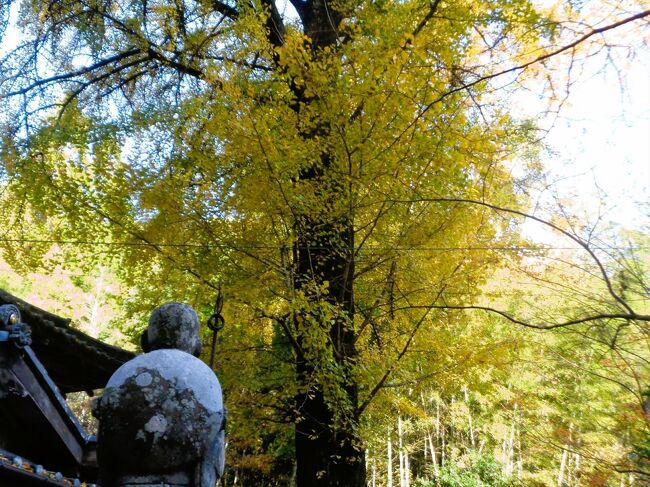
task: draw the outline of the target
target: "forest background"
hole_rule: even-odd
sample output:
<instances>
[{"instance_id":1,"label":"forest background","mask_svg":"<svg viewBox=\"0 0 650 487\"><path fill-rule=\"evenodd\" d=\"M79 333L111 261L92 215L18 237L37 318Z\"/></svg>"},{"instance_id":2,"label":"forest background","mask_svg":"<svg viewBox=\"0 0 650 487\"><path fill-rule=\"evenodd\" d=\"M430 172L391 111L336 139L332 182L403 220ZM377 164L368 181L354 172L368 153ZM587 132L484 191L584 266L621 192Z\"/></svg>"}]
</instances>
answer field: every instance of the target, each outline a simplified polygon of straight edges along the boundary
<instances>
[{"instance_id":1,"label":"forest background","mask_svg":"<svg viewBox=\"0 0 650 487\"><path fill-rule=\"evenodd\" d=\"M295 9L273 3L68 1L23 3L20 20L26 36L3 56L2 224L5 288L73 319L85 330L120 345L135 344L150 310L164 300L188 300L207 319L219 288L226 292L226 327L220 335L216 370L224 385L231 417L227 485L552 485L645 485L649 471L648 227L638 220L612 225L606 211L612 202L602 192L582 207L554 181L547 164L567 157L568 148L548 145L547 122L565 111L578 82L593 71L623 76L647 44L647 6L640 2L549 3L485 2L462 8L442 2L293 2ZM50 271L47 278L28 272ZM6 27L12 11L4 9Z\"/></svg>"}]
</instances>

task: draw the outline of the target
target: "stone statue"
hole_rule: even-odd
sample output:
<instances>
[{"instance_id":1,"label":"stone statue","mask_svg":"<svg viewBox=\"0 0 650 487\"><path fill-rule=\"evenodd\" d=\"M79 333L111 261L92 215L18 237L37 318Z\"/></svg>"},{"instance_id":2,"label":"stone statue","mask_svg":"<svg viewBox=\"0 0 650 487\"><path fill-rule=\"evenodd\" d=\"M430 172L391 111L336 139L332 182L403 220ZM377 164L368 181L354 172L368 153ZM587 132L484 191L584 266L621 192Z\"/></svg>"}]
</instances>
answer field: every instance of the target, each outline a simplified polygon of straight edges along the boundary
<instances>
[{"instance_id":1,"label":"stone statue","mask_svg":"<svg viewBox=\"0 0 650 487\"><path fill-rule=\"evenodd\" d=\"M225 443L225 415L220 384L212 370L198 358L201 347L198 315L189 305L170 303L157 308L152 314L142 339L144 353L120 367L109 380L104 393L93 405L93 414L99 419L98 440L99 483L104 487L161 487L214 487L224 471Z\"/></svg>"}]
</instances>

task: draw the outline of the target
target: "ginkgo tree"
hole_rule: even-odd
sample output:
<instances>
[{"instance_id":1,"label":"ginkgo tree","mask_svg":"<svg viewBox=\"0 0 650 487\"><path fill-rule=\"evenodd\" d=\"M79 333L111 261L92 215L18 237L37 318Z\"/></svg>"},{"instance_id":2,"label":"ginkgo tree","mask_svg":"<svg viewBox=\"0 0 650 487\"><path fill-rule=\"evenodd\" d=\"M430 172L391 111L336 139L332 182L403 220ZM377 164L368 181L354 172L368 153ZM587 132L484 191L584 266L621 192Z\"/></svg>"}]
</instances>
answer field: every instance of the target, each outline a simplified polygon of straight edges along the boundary
<instances>
[{"instance_id":1,"label":"ginkgo tree","mask_svg":"<svg viewBox=\"0 0 650 487\"><path fill-rule=\"evenodd\" d=\"M365 486L365 466L358 422L423 332L450 318L445 311L471 306L490 273L502 261L501 249L519 245L516 218L525 215L525 179L512 176L514 160L535 169L534 149L540 134L532 121L513 118L508 104L511 93L528 79L553 79L550 63L559 56L575 62L601 48L619 30L641 25L650 14L641 2L582 7L574 2L551 5L523 0L454 3L437 0L392 2L295 0L289 2L210 0L33 0L2 2L4 40L21 33L16 42L4 49L0 67L3 245L6 260L23 267L43 259L111 258L123 281L139 289L142 308L167 297L207 305L221 285L231 297L229 314L240 326L239 344L251 339L269 349L269 356L244 374L265 406L291 403L282 414L293 424L298 486ZM619 319L640 317L621 299Z\"/></svg>"}]
</instances>

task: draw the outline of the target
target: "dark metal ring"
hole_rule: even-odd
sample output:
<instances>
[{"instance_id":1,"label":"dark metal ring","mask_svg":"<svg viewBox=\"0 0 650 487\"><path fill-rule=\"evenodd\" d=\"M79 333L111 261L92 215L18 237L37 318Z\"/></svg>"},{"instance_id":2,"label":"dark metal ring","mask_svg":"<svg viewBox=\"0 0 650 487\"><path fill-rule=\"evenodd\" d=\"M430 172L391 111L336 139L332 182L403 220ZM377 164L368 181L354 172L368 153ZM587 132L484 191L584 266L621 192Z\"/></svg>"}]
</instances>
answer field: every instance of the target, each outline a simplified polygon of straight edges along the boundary
<instances>
[{"instance_id":1,"label":"dark metal ring","mask_svg":"<svg viewBox=\"0 0 650 487\"><path fill-rule=\"evenodd\" d=\"M219 331L224 328L225 324L225 321L223 317L219 314L215 314L211 315L207 322L207 325L209 329L216 332Z\"/></svg>"}]
</instances>

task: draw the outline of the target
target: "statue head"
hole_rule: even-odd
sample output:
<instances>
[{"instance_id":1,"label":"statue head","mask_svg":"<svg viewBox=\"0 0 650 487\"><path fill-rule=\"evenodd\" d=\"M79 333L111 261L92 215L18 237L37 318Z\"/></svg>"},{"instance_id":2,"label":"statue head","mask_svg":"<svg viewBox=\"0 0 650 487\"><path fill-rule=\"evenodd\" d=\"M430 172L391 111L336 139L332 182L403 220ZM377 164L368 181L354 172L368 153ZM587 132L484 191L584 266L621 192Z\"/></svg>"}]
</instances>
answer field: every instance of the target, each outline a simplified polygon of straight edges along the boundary
<instances>
[{"instance_id":1,"label":"statue head","mask_svg":"<svg viewBox=\"0 0 650 487\"><path fill-rule=\"evenodd\" d=\"M192 307L183 303L167 303L155 309L150 317L147 328L141 338L141 344L144 352L162 349L177 349L198 357L201 351L201 340L199 334L199 317Z\"/></svg>"}]
</instances>

